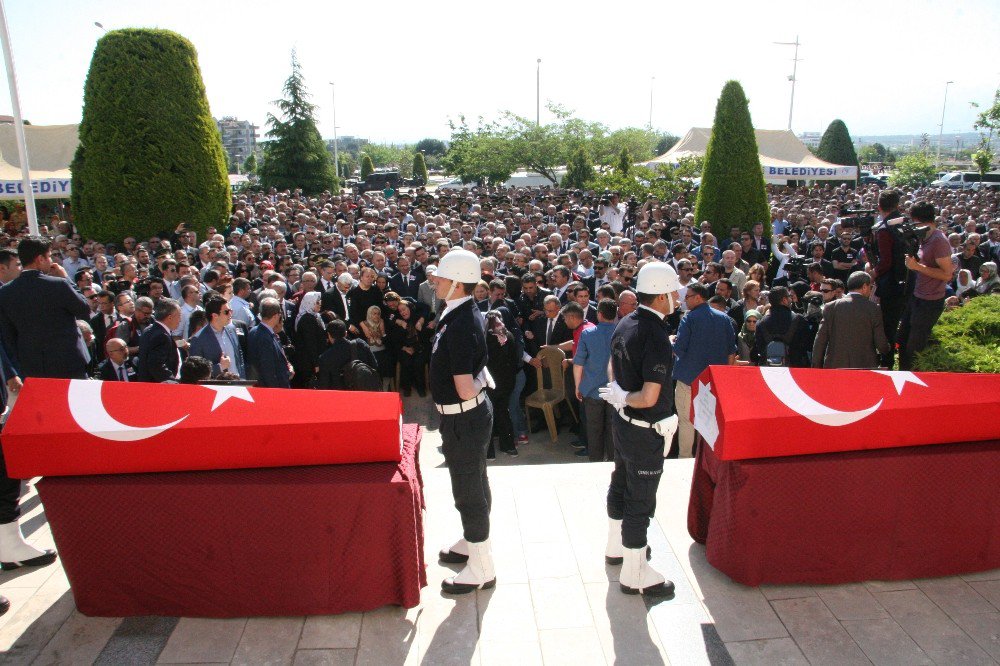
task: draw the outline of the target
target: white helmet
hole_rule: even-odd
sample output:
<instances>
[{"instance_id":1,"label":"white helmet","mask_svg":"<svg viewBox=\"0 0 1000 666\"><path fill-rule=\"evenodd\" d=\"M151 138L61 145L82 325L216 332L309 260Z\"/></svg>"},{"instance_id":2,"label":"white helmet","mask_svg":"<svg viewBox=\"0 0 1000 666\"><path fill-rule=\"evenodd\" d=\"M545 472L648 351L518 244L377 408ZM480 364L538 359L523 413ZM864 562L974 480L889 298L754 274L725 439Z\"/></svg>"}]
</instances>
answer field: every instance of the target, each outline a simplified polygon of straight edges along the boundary
<instances>
[{"instance_id":1,"label":"white helmet","mask_svg":"<svg viewBox=\"0 0 1000 666\"><path fill-rule=\"evenodd\" d=\"M640 270L637 279L637 289L639 293L655 295L672 293L678 290L680 286L676 272L669 264L661 262L646 263Z\"/></svg>"},{"instance_id":2,"label":"white helmet","mask_svg":"<svg viewBox=\"0 0 1000 666\"><path fill-rule=\"evenodd\" d=\"M472 252L462 249L451 249L439 262L435 277L454 281L460 283L467 284L479 282L482 275L479 258Z\"/></svg>"}]
</instances>

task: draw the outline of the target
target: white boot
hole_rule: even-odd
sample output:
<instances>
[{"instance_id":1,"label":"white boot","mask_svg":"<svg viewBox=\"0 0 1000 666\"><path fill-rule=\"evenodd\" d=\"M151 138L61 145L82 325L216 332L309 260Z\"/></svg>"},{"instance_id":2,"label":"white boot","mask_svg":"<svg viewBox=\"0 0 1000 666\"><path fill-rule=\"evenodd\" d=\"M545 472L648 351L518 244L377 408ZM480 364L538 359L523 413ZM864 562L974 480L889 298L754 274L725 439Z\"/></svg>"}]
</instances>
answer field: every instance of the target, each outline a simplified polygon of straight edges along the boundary
<instances>
[{"instance_id":1,"label":"white boot","mask_svg":"<svg viewBox=\"0 0 1000 666\"><path fill-rule=\"evenodd\" d=\"M442 588L444 592L452 594L464 594L477 589L488 589L495 586L496 580L489 539L482 542L474 543L468 543L469 553L467 565L458 575L442 582Z\"/></svg>"},{"instance_id":2,"label":"white boot","mask_svg":"<svg viewBox=\"0 0 1000 666\"><path fill-rule=\"evenodd\" d=\"M444 563L457 564L468 562L469 556L469 544L464 538L459 540L448 549L442 549L439 553L439 560Z\"/></svg>"},{"instance_id":3,"label":"white boot","mask_svg":"<svg viewBox=\"0 0 1000 666\"><path fill-rule=\"evenodd\" d=\"M22 566L40 566L52 563L57 556L54 550L40 550L25 542L18 521L0 525L0 567L4 570L16 569Z\"/></svg>"},{"instance_id":4,"label":"white boot","mask_svg":"<svg viewBox=\"0 0 1000 666\"><path fill-rule=\"evenodd\" d=\"M641 594L649 596L671 596L674 592L674 584L670 581L666 581L664 577L648 565L643 548L636 549L624 548L623 565L619 578L621 592L632 595Z\"/></svg>"},{"instance_id":5,"label":"white boot","mask_svg":"<svg viewBox=\"0 0 1000 666\"><path fill-rule=\"evenodd\" d=\"M608 532L608 536L605 555L605 561L607 565L618 566L623 563L623 549L621 531L623 521L609 518ZM646 560L650 559L651 555L651 547L647 546L646 551Z\"/></svg>"}]
</instances>

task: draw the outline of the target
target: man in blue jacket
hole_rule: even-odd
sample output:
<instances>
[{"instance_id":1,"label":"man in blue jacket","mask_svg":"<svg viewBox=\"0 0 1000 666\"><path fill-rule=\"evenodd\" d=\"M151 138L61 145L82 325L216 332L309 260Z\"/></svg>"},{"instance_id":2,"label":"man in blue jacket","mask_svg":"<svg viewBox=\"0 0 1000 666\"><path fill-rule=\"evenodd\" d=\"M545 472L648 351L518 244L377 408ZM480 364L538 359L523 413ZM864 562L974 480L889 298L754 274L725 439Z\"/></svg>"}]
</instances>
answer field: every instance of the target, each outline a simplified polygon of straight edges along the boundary
<instances>
[{"instance_id":1,"label":"man in blue jacket","mask_svg":"<svg viewBox=\"0 0 1000 666\"><path fill-rule=\"evenodd\" d=\"M282 329L282 307L277 299L267 298L260 303L260 317L261 323L251 329L248 338L248 363L259 387L289 388L292 371L281 345L278 335Z\"/></svg>"},{"instance_id":2,"label":"man in blue jacket","mask_svg":"<svg viewBox=\"0 0 1000 666\"><path fill-rule=\"evenodd\" d=\"M232 324L232 309L222 297L212 297L204 307L210 323L189 339L190 344L189 356L197 356L205 358L211 362L213 376L217 376L224 371L232 372L245 380L247 376L242 350L242 346L239 341L241 331Z\"/></svg>"},{"instance_id":3,"label":"man in blue jacket","mask_svg":"<svg viewBox=\"0 0 1000 666\"><path fill-rule=\"evenodd\" d=\"M599 394L599 389L609 383L608 364L611 353L611 340L616 328L617 304L613 299L603 299L597 306L597 326L582 331L577 351L573 358L577 398L585 405L584 409L586 434L588 448L577 454L581 456L585 454L594 462L611 461L614 457L612 428L615 411Z\"/></svg>"}]
</instances>

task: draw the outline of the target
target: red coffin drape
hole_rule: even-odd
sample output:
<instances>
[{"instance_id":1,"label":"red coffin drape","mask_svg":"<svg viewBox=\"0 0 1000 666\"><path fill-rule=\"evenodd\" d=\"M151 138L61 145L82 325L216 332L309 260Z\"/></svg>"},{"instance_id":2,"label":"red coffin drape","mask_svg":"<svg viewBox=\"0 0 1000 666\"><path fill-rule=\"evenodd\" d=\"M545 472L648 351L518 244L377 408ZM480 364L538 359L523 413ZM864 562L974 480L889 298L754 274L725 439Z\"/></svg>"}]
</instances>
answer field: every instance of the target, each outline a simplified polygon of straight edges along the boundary
<instances>
[{"instance_id":1,"label":"red coffin drape","mask_svg":"<svg viewBox=\"0 0 1000 666\"><path fill-rule=\"evenodd\" d=\"M701 439L692 483L688 519L689 534L705 546L708 562L738 582L748 585L805 583L836 584L857 581L935 577L1000 568L1000 440L747 460L723 461Z\"/></svg>"},{"instance_id":2,"label":"red coffin drape","mask_svg":"<svg viewBox=\"0 0 1000 666\"><path fill-rule=\"evenodd\" d=\"M405 424L402 462L300 467L45 478L37 485L79 610L87 615L108 616L157 615L198 617L287 616L371 610L389 604L414 607L427 580L423 557L422 486L418 461L420 427Z\"/></svg>"}]
</instances>

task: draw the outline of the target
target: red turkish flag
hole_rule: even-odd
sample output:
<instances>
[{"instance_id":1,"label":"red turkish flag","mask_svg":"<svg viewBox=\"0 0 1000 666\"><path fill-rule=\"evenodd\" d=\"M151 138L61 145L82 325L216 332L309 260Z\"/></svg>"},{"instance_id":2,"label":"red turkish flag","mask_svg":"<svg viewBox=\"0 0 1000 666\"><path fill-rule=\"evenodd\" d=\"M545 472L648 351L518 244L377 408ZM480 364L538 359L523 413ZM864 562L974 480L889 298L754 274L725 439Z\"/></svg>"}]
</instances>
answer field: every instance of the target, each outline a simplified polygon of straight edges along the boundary
<instances>
[{"instance_id":1,"label":"red turkish flag","mask_svg":"<svg viewBox=\"0 0 1000 666\"><path fill-rule=\"evenodd\" d=\"M256 388L234 386L159 384L28 378L1 435L8 474L14 478L45 476L251 468L388 461L401 460L401 404L398 394Z\"/></svg>"},{"instance_id":2,"label":"red turkish flag","mask_svg":"<svg viewBox=\"0 0 1000 666\"><path fill-rule=\"evenodd\" d=\"M1000 439L1000 374L921 373L868 370L841 370L730 366L711 366L692 384L692 422L721 460L732 460Z\"/></svg>"}]
</instances>

